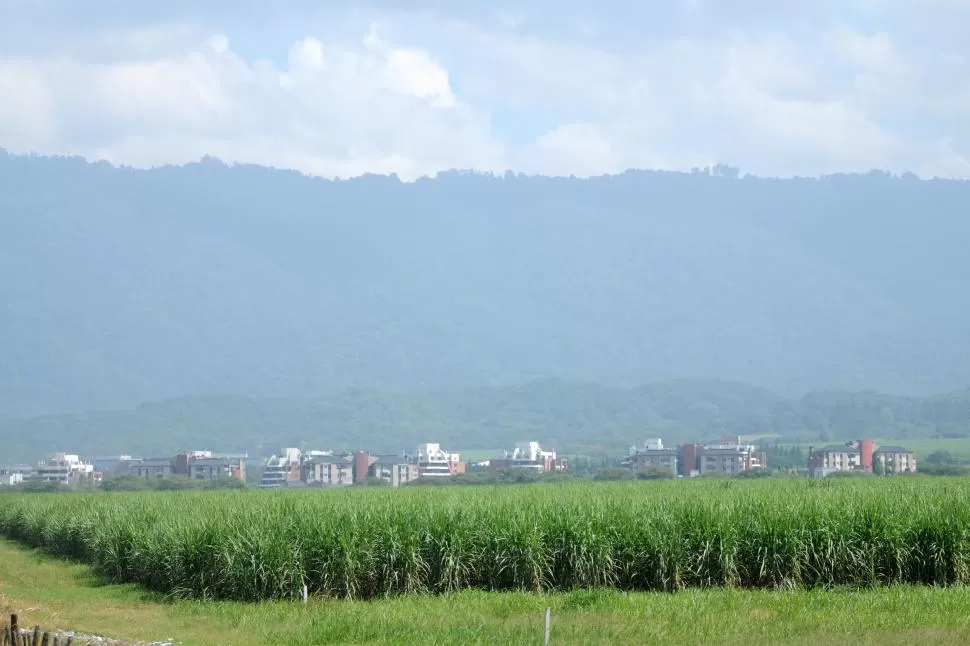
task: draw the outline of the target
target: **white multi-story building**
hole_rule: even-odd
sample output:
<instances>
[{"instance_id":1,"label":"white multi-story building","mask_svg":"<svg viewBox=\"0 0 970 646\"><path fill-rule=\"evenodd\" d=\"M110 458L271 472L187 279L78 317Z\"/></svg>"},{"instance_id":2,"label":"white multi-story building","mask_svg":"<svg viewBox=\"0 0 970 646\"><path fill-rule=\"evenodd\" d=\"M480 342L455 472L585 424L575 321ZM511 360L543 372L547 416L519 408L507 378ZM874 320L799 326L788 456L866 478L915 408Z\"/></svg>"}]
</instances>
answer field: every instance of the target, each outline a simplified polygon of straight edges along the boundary
<instances>
[{"instance_id":1,"label":"white multi-story building","mask_svg":"<svg viewBox=\"0 0 970 646\"><path fill-rule=\"evenodd\" d=\"M0 486L15 486L23 483L24 478L22 473L0 473Z\"/></svg>"},{"instance_id":2,"label":"white multi-story building","mask_svg":"<svg viewBox=\"0 0 970 646\"><path fill-rule=\"evenodd\" d=\"M0 466L0 486L13 486L22 484L25 478L32 472L32 468L24 465L17 465L15 466Z\"/></svg>"},{"instance_id":3,"label":"white multi-story building","mask_svg":"<svg viewBox=\"0 0 970 646\"><path fill-rule=\"evenodd\" d=\"M55 453L45 460L39 462L33 474L29 478L36 481L55 482L67 485L76 484L80 482L93 480L95 473L94 466L81 460L77 454Z\"/></svg>"},{"instance_id":4,"label":"white multi-story building","mask_svg":"<svg viewBox=\"0 0 970 646\"><path fill-rule=\"evenodd\" d=\"M558 459L555 451L543 450L537 441L517 443L512 451L505 450L502 455L489 460L489 468L493 470L512 469L526 469L544 473L555 471L565 471L566 467L565 460Z\"/></svg>"},{"instance_id":5,"label":"white multi-story building","mask_svg":"<svg viewBox=\"0 0 970 646\"><path fill-rule=\"evenodd\" d=\"M418 451L418 468L420 477L445 477L464 472L464 465L458 453L450 453L443 451L438 443L427 443L419 446Z\"/></svg>"}]
</instances>

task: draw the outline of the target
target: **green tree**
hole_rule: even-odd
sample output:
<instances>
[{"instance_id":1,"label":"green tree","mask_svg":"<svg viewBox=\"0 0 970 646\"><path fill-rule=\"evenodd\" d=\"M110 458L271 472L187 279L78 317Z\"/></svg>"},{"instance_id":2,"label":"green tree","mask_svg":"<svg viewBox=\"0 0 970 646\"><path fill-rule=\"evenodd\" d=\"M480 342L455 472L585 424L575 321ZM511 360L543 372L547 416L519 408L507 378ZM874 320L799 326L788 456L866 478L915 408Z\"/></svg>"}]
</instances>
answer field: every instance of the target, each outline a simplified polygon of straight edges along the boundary
<instances>
[{"instance_id":1,"label":"green tree","mask_svg":"<svg viewBox=\"0 0 970 646\"><path fill-rule=\"evenodd\" d=\"M374 476L368 476L353 484L356 486L377 487L386 486L390 486L390 484L382 478Z\"/></svg>"},{"instance_id":2,"label":"green tree","mask_svg":"<svg viewBox=\"0 0 970 646\"><path fill-rule=\"evenodd\" d=\"M671 479L675 477L675 473L671 470L653 466L650 466L636 471L635 475L636 479L641 480Z\"/></svg>"},{"instance_id":3,"label":"green tree","mask_svg":"<svg viewBox=\"0 0 970 646\"><path fill-rule=\"evenodd\" d=\"M931 464L958 464L959 460L954 457L949 451L938 450L929 454L926 459L926 463Z\"/></svg>"},{"instance_id":4,"label":"green tree","mask_svg":"<svg viewBox=\"0 0 970 646\"><path fill-rule=\"evenodd\" d=\"M117 476L107 477L102 481L102 489L106 491L140 491L152 489L150 483L143 478L133 475L121 475Z\"/></svg>"},{"instance_id":5,"label":"green tree","mask_svg":"<svg viewBox=\"0 0 970 646\"><path fill-rule=\"evenodd\" d=\"M633 473L630 469L619 467L607 467L601 470L592 478L596 481L612 481L631 480L635 477Z\"/></svg>"}]
</instances>

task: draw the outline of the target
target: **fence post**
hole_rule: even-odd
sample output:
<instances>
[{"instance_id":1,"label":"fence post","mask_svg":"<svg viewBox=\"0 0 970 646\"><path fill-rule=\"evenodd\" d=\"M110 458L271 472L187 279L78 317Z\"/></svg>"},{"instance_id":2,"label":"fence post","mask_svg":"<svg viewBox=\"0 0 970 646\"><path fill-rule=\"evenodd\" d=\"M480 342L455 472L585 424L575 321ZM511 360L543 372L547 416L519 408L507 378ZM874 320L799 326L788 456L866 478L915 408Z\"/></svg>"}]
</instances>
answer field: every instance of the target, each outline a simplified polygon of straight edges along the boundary
<instances>
[{"instance_id":1,"label":"fence post","mask_svg":"<svg viewBox=\"0 0 970 646\"><path fill-rule=\"evenodd\" d=\"M547 607L545 611L545 620L544 643L545 646L549 646L551 630L551 609Z\"/></svg>"},{"instance_id":2,"label":"fence post","mask_svg":"<svg viewBox=\"0 0 970 646\"><path fill-rule=\"evenodd\" d=\"M46 631L43 634L41 642L41 646L50 646L50 633Z\"/></svg>"},{"instance_id":3,"label":"fence post","mask_svg":"<svg viewBox=\"0 0 970 646\"><path fill-rule=\"evenodd\" d=\"M17 614L11 614L10 625L12 634L16 635L19 630L18 619Z\"/></svg>"},{"instance_id":4,"label":"fence post","mask_svg":"<svg viewBox=\"0 0 970 646\"><path fill-rule=\"evenodd\" d=\"M41 646L41 629L39 625L34 628L32 640L32 646Z\"/></svg>"}]
</instances>

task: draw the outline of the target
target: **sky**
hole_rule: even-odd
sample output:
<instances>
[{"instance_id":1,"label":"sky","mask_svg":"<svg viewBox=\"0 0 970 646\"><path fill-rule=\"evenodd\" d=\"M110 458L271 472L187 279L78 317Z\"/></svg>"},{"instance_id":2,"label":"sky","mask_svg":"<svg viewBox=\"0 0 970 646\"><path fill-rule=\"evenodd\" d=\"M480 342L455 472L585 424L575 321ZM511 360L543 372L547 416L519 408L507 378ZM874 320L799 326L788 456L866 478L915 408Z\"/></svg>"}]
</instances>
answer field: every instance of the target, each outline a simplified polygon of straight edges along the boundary
<instances>
[{"instance_id":1,"label":"sky","mask_svg":"<svg viewBox=\"0 0 970 646\"><path fill-rule=\"evenodd\" d=\"M970 37L970 0L596 0L525 0L500 2L381 0L368 5L342 0L138 0L0 0L0 147L14 153L65 154L139 167L191 162L209 154L227 162L264 164L332 178L392 172L407 180L450 169L586 176L621 172L630 168L684 170L724 163L758 176L805 176L876 169L934 177L970 177Z\"/></svg>"}]
</instances>

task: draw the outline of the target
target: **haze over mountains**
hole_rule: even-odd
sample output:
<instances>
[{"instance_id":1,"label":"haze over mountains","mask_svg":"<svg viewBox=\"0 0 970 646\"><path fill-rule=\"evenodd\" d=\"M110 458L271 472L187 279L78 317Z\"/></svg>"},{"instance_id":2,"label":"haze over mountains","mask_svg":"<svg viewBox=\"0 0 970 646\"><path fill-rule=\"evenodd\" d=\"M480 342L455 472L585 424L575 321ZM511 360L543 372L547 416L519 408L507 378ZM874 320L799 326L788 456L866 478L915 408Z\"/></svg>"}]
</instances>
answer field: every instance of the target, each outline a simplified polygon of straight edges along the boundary
<instances>
[{"instance_id":1,"label":"haze over mountains","mask_svg":"<svg viewBox=\"0 0 970 646\"><path fill-rule=\"evenodd\" d=\"M858 438L912 438L970 438L970 390L923 398L894 396L872 393L818 392L793 400L756 387L719 381L681 380L628 388L549 380L539 380L514 386L465 388L460 390L399 392L350 390L314 398L277 398L232 396L181 398L143 404L132 409L0 420L1 459L28 462L65 447L88 456L128 453L142 456L167 455L178 449L203 446L217 450L248 451L251 456L269 456L284 446L389 452L411 449L430 438L452 449L494 451L531 437L568 455L625 452L630 445L658 435L670 446L686 441L704 441L744 435L782 442L825 442Z\"/></svg>"},{"instance_id":2,"label":"haze over mountains","mask_svg":"<svg viewBox=\"0 0 970 646\"><path fill-rule=\"evenodd\" d=\"M140 171L64 158L0 156L0 339L0 414L11 416L129 406L149 400L190 395L316 396L349 388L408 390L515 384L548 377L616 385L633 385L679 378L711 378L743 382L790 395L831 388L922 394L961 389L970 384L970 308L964 282L969 274L970 183L922 180L879 173L790 180L736 178L732 168L693 173L635 172L587 180L453 172L409 184L380 175L335 182L259 167L229 167L217 161Z\"/></svg>"}]
</instances>

